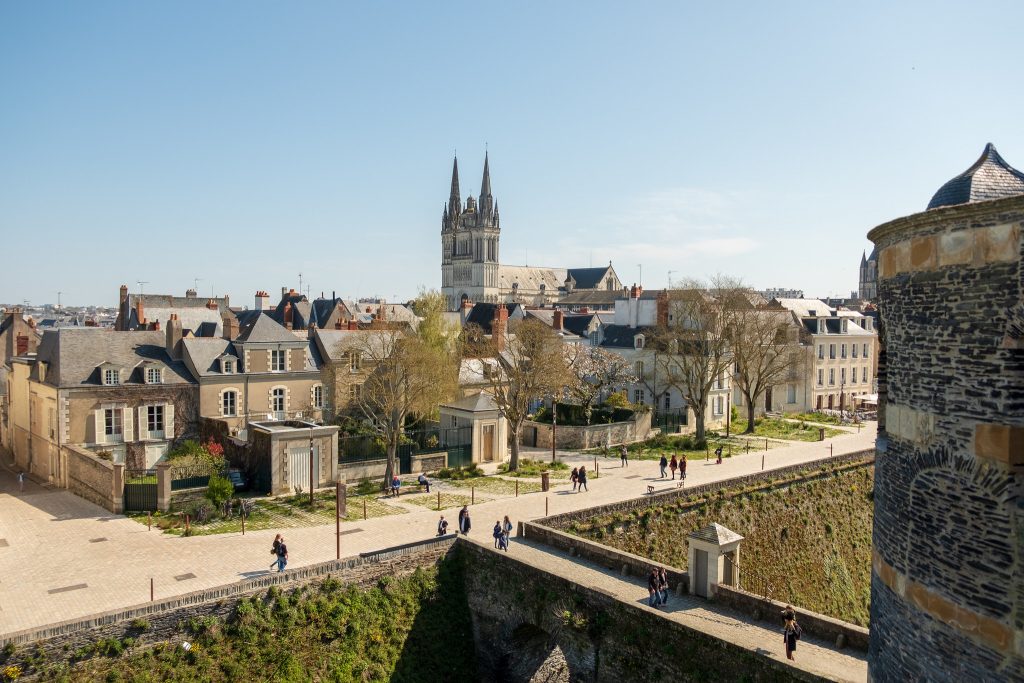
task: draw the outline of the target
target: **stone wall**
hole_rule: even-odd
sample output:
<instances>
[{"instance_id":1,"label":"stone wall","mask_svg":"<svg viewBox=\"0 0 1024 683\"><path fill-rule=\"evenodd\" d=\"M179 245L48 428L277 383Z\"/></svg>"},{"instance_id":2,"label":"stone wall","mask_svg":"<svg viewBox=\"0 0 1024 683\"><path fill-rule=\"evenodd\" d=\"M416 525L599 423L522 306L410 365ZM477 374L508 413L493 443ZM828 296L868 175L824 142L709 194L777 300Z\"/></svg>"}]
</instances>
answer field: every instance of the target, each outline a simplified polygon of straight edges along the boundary
<instances>
[{"instance_id":1,"label":"stone wall","mask_svg":"<svg viewBox=\"0 0 1024 683\"><path fill-rule=\"evenodd\" d=\"M587 449L625 443L632 443L646 439L651 430L651 412L637 412L630 421L584 426L570 426L556 425L555 432L556 449ZM522 440L536 429L536 444L525 444L550 449L552 441L552 425L526 420L520 432Z\"/></svg>"},{"instance_id":2,"label":"stone wall","mask_svg":"<svg viewBox=\"0 0 1024 683\"><path fill-rule=\"evenodd\" d=\"M46 653L50 661L59 661L80 648L101 639L131 636L141 644L163 642L182 637L183 625L193 618L209 616L230 617L240 599L264 593L273 586L286 591L331 577L342 582L365 586L372 584L382 577L410 573L417 567L434 564L447 554L455 540L455 535L395 547L371 553L260 576L256 578L86 617L0 636L0 649L9 643L15 646L15 653L7 664L24 664L25 658L38 648ZM135 619L147 622L145 630L134 626Z\"/></svg>"},{"instance_id":3,"label":"stone wall","mask_svg":"<svg viewBox=\"0 0 1024 683\"><path fill-rule=\"evenodd\" d=\"M878 292L884 355L880 362L880 423L875 499L869 669L874 680L1024 680L1024 514L1024 320L1024 196L933 209L879 226L869 234L879 249Z\"/></svg>"},{"instance_id":4,"label":"stone wall","mask_svg":"<svg viewBox=\"0 0 1024 683\"><path fill-rule=\"evenodd\" d=\"M60 448L67 467L67 487L70 492L114 513L122 513L123 489L123 465L116 465L106 460L100 459L88 450L71 445L65 445Z\"/></svg>"},{"instance_id":5,"label":"stone wall","mask_svg":"<svg viewBox=\"0 0 1024 683\"><path fill-rule=\"evenodd\" d=\"M472 616L481 680L563 680L620 683L624 681L818 681L825 680L740 645L720 640L663 617L659 612L637 603L626 603L602 591L539 570L509 554L476 544L461 542L455 548L466 563L466 591Z\"/></svg>"}]
</instances>

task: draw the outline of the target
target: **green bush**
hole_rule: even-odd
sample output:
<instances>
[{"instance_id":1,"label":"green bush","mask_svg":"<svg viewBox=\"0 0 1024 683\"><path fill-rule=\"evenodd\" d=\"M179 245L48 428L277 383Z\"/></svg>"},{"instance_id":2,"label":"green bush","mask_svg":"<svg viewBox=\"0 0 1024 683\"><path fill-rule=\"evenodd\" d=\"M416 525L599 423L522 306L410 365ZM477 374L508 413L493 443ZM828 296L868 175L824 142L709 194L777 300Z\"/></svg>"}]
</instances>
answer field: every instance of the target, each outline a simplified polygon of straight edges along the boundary
<instances>
[{"instance_id":1,"label":"green bush","mask_svg":"<svg viewBox=\"0 0 1024 683\"><path fill-rule=\"evenodd\" d=\"M480 469L476 463L474 463L465 467L443 468L437 472L436 477L440 479L461 480L476 477L484 476L484 472Z\"/></svg>"},{"instance_id":2,"label":"green bush","mask_svg":"<svg viewBox=\"0 0 1024 683\"><path fill-rule=\"evenodd\" d=\"M231 498L234 492L234 488L232 482L228 479L218 474L210 475L207 491L205 495L216 509L220 509L226 500Z\"/></svg>"}]
</instances>

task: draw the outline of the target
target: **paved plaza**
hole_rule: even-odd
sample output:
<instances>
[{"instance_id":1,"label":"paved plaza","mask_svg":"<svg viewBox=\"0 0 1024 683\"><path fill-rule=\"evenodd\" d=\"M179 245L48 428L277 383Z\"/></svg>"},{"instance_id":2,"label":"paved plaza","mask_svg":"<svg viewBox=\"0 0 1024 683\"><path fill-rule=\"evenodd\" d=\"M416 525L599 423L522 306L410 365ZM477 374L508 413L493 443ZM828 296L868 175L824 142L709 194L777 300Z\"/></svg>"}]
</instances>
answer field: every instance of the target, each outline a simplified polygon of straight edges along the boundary
<instances>
[{"instance_id":1,"label":"paved plaza","mask_svg":"<svg viewBox=\"0 0 1024 683\"><path fill-rule=\"evenodd\" d=\"M233 582L268 572L272 558L269 551L275 530L205 536L181 537L161 533L120 515L114 515L67 492L28 482L21 493L13 473L0 469L0 635L149 601L151 578L158 599ZM676 482L659 479L657 461L633 461L624 469L616 458L599 458L600 478L590 480L590 492L574 493L569 483L554 481L552 491L484 501L470 507L474 527L470 537L490 543L490 529L496 520L507 514L514 522L544 517L546 504L550 515L640 496L653 484L656 491L674 489ZM758 472L763 467L768 470L872 448L876 431L872 422L863 429L820 442L802 443L749 454L737 454L717 466L714 460L689 462L687 485L697 485ZM350 556L434 536L439 512L405 504L409 513L342 523L342 556ZM334 524L284 530L290 553L289 568L335 559ZM671 618L699 618L701 606L689 603L687 609L669 610ZM592 465L594 457L560 451L560 460ZM647 595L642 580L633 579L634 589L616 589L643 596ZM866 668L862 665L852 670L852 680L865 680ZM766 632L763 648L770 651L777 634ZM527 450L525 457L549 457L549 451ZM442 511L454 526L457 508ZM530 546L535 554L545 550ZM805 659L814 651L810 644Z\"/></svg>"}]
</instances>

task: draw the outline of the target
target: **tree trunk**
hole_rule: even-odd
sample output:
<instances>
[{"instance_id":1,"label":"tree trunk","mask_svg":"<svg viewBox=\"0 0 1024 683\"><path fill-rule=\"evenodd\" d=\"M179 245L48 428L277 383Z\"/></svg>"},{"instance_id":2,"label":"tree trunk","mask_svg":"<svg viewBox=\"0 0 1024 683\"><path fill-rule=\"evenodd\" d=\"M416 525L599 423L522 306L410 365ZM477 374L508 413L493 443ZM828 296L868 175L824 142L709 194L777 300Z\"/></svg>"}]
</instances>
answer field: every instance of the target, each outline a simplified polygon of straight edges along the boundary
<instances>
[{"instance_id":1,"label":"tree trunk","mask_svg":"<svg viewBox=\"0 0 1024 683\"><path fill-rule=\"evenodd\" d=\"M521 427L521 423L510 425L511 432L510 434L511 438L510 449L511 451L508 471L515 471L518 469L519 451L519 436Z\"/></svg>"},{"instance_id":2,"label":"tree trunk","mask_svg":"<svg viewBox=\"0 0 1024 683\"><path fill-rule=\"evenodd\" d=\"M705 421L703 412L701 411L694 410L695 432L695 438L698 443L706 441Z\"/></svg>"},{"instance_id":3,"label":"tree trunk","mask_svg":"<svg viewBox=\"0 0 1024 683\"><path fill-rule=\"evenodd\" d=\"M397 465L397 449L400 436L396 433L396 437L388 439L386 467L384 478L384 486L386 491L391 485L392 478L398 473L399 469Z\"/></svg>"},{"instance_id":4,"label":"tree trunk","mask_svg":"<svg viewBox=\"0 0 1024 683\"><path fill-rule=\"evenodd\" d=\"M756 403L750 395L746 396L748 423L744 433L745 434L751 434L755 433L755 417L754 413L755 409L754 404Z\"/></svg>"}]
</instances>

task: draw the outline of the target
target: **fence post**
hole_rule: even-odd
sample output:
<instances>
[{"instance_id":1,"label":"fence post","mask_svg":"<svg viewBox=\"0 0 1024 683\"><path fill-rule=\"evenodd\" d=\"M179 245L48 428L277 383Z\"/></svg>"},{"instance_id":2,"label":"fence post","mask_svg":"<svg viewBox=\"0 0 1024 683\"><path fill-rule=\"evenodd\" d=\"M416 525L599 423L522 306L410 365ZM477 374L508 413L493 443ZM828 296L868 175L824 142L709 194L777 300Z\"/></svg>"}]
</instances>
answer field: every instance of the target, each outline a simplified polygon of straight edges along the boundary
<instances>
[{"instance_id":1,"label":"fence post","mask_svg":"<svg viewBox=\"0 0 1024 683\"><path fill-rule=\"evenodd\" d=\"M545 517L549 516L549 497L545 497Z\"/></svg>"},{"instance_id":2,"label":"fence post","mask_svg":"<svg viewBox=\"0 0 1024 683\"><path fill-rule=\"evenodd\" d=\"M336 485L336 559L340 559L340 528L341 506L341 482L337 480Z\"/></svg>"},{"instance_id":3,"label":"fence post","mask_svg":"<svg viewBox=\"0 0 1024 683\"><path fill-rule=\"evenodd\" d=\"M363 504L363 514L364 522L367 518L367 505L366 500L364 497Z\"/></svg>"},{"instance_id":4,"label":"fence post","mask_svg":"<svg viewBox=\"0 0 1024 683\"><path fill-rule=\"evenodd\" d=\"M154 585L154 579L155 578L151 577L150 586L151 590L150 591L150 602L154 601L155 590Z\"/></svg>"},{"instance_id":5,"label":"fence post","mask_svg":"<svg viewBox=\"0 0 1024 683\"><path fill-rule=\"evenodd\" d=\"M147 530L151 530L152 520L152 514L149 510L147 513Z\"/></svg>"},{"instance_id":6,"label":"fence post","mask_svg":"<svg viewBox=\"0 0 1024 683\"><path fill-rule=\"evenodd\" d=\"M472 486L471 487L471 505L475 504L475 485L474 485Z\"/></svg>"},{"instance_id":7,"label":"fence post","mask_svg":"<svg viewBox=\"0 0 1024 683\"><path fill-rule=\"evenodd\" d=\"M441 494L439 490L437 493L437 510L440 511L441 509Z\"/></svg>"},{"instance_id":8,"label":"fence post","mask_svg":"<svg viewBox=\"0 0 1024 683\"><path fill-rule=\"evenodd\" d=\"M241 521L241 532L244 537L245 534L245 516L246 518L244 506L240 509Z\"/></svg>"},{"instance_id":9,"label":"fence post","mask_svg":"<svg viewBox=\"0 0 1024 683\"><path fill-rule=\"evenodd\" d=\"M769 442L768 438L766 438L765 443L765 450L767 451L769 448Z\"/></svg>"},{"instance_id":10,"label":"fence post","mask_svg":"<svg viewBox=\"0 0 1024 683\"><path fill-rule=\"evenodd\" d=\"M763 456L762 454L762 459L761 468L762 472L764 470L765 458L764 454Z\"/></svg>"},{"instance_id":11,"label":"fence post","mask_svg":"<svg viewBox=\"0 0 1024 683\"><path fill-rule=\"evenodd\" d=\"M519 483L518 479L516 479L515 484L515 496L518 497L519 493Z\"/></svg>"}]
</instances>

